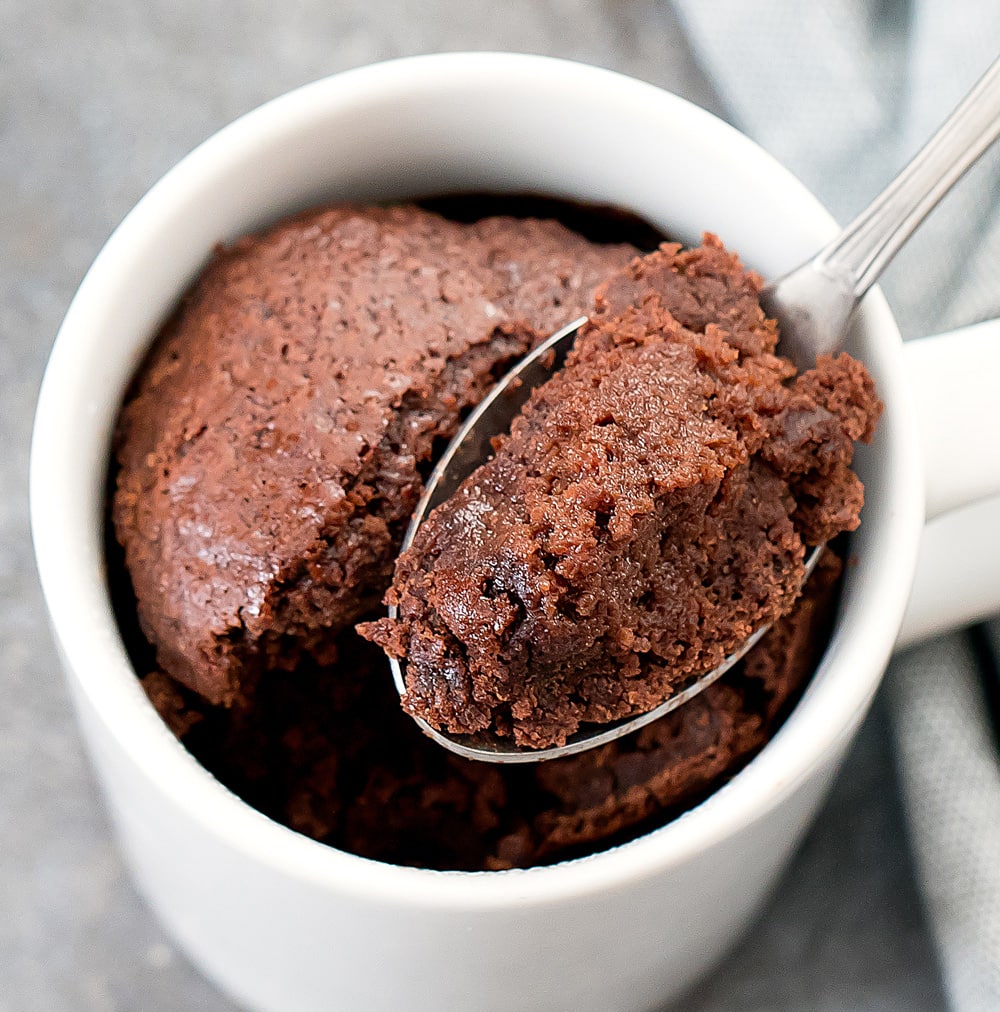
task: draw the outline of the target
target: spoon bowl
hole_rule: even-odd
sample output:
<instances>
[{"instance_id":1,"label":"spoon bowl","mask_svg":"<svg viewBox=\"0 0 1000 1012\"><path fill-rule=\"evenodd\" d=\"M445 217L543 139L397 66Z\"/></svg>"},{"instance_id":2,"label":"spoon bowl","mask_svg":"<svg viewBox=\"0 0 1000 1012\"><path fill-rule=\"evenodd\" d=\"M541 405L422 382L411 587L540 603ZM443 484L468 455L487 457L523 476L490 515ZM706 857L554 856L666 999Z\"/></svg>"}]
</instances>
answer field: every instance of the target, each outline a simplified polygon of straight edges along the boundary
<instances>
[{"instance_id":1,"label":"spoon bowl","mask_svg":"<svg viewBox=\"0 0 1000 1012\"><path fill-rule=\"evenodd\" d=\"M492 453L491 438L504 430L535 389L562 367L580 329L589 321L583 316L549 337L503 376L465 421L438 461L427 482L400 549L409 549L421 524L435 507L452 496L470 472ZM702 692L724 674L754 647L771 626L765 625L757 629L718 666L692 680L650 711L602 725L591 725L571 736L563 745L531 750L514 744L513 740L485 733L472 735L446 734L416 715L412 717L427 736L464 758L511 764L536 762L575 754L616 740L668 714ZM405 692L404 661L389 656L395 686L401 697ZM812 573L823 551L821 546L813 548L806 561L805 579ZM388 607L390 619L399 617L396 605Z\"/></svg>"}]
</instances>

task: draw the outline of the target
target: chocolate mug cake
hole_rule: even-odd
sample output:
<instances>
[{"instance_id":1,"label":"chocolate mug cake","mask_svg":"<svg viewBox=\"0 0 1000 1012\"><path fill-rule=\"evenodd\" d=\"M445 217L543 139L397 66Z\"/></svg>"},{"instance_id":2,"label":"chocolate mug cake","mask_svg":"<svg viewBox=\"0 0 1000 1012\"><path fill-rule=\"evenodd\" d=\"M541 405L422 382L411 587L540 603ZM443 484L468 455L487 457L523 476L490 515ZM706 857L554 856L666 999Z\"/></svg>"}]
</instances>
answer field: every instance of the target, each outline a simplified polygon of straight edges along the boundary
<instances>
[{"instance_id":1,"label":"chocolate mug cake","mask_svg":"<svg viewBox=\"0 0 1000 1012\"><path fill-rule=\"evenodd\" d=\"M823 649L840 562L829 553L797 606L726 679L660 722L601 750L529 768L502 770L455 758L426 740L399 707L383 657L354 633L354 624L377 616L403 532L438 448L508 365L565 322L591 310L595 291L611 278L627 279L639 254L650 248L649 231L624 218L573 211L574 230L553 219L568 208L546 203L543 215L484 214L477 205L455 201L428 206L335 206L303 214L218 251L166 326L136 377L118 421L111 517L123 553L118 614L150 697L170 726L211 772L261 811L316 839L377 860L435 868L492 869L547 863L615 844L661 823L701 798L738 770L771 735ZM784 384L788 370L767 360L780 386L819 407L821 396ZM604 288L603 307L630 296L612 282ZM819 383L833 416L838 383ZM859 488L844 476L851 511L860 506ZM809 446L815 433L798 418L799 446ZM831 471L845 476L843 453L829 457ZM688 256L671 247L657 255L673 262ZM863 373L849 370L858 389L870 390ZM760 355L773 352L773 329L767 333ZM780 497L787 522L797 508Z\"/></svg>"}]
</instances>

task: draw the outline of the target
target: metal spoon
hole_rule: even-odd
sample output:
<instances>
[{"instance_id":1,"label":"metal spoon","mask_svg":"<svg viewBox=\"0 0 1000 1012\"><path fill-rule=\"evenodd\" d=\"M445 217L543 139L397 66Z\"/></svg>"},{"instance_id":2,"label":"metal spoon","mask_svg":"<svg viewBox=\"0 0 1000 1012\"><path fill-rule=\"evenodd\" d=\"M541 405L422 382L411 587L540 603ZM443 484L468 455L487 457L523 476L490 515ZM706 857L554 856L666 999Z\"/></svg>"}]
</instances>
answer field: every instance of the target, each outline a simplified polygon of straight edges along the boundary
<instances>
[{"instance_id":1,"label":"metal spoon","mask_svg":"<svg viewBox=\"0 0 1000 1012\"><path fill-rule=\"evenodd\" d=\"M1000 134L1000 58L988 70L940 128L888 187L833 240L802 266L767 286L760 295L765 314L778 320L781 335L779 350L801 370L812 367L818 354L835 352L842 346L850 319L860 300L933 207ZM492 454L491 437L506 430L534 388L547 380L562 364L580 328L588 321L584 316L556 333L514 367L476 408L448 446L431 475L403 540L402 551L410 546L421 523L433 508L450 497L469 473ZM661 717L692 699L724 674L754 646L770 627L762 626L723 662L649 712L579 731L561 746L538 749L519 748L513 741L486 735L449 735L414 717L425 733L446 748L467 758L500 763L534 762L571 755L613 741ZM390 659L394 680L400 695L406 693L402 661ZM806 564L806 579L813 572L823 546L812 550ZM390 618L397 618L396 608L389 609Z\"/></svg>"}]
</instances>

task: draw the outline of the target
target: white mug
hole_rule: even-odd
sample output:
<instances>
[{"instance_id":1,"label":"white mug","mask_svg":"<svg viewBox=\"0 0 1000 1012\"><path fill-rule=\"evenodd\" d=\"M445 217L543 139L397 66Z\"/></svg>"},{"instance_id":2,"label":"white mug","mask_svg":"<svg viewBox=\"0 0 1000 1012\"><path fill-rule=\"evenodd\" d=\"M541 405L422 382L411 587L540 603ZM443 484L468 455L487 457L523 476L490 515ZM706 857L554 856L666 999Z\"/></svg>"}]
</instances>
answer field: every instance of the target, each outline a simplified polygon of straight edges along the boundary
<instances>
[{"instance_id":1,"label":"white mug","mask_svg":"<svg viewBox=\"0 0 1000 1012\"><path fill-rule=\"evenodd\" d=\"M82 729L138 886L178 942L209 977L249 1008L264 1010L649 1009L678 994L709 968L746 925L810 822L874 693L901 626L925 529L925 489L935 508L952 508L1000 489L1000 429L975 392L993 395L1000 343L976 330L905 350L882 295L870 293L857 317L850 348L870 367L887 408L874 443L857 457L868 495L832 638L807 691L776 736L746 768L694 810L631 843L550 867L502 872L438 872L380 864L319 844L269 820L226 791L171 735L147 701L119 638L105 582L101 526L110 434L125 387L159 325L214 248L295 210L333 199L395 199L451 191L536 192L627 207L683 241L711 229L765 276L775 276L810 255L835 230L832 219L801 184L752 142L713 116L657 88L596 68L532 56L476 53L419 57L353 70L299 89L250 113L205 142L153 187L113 234L83 282L58 335L40 395L31 458L32 525L42 586ZM986 524L1000 519L1000 499L937 523L904 636L1000 608L1000 560ZM972 572L974 588L961 597L947 588ZM975 549L963 563L961 538Z\"/></svg>"}]
</instances>

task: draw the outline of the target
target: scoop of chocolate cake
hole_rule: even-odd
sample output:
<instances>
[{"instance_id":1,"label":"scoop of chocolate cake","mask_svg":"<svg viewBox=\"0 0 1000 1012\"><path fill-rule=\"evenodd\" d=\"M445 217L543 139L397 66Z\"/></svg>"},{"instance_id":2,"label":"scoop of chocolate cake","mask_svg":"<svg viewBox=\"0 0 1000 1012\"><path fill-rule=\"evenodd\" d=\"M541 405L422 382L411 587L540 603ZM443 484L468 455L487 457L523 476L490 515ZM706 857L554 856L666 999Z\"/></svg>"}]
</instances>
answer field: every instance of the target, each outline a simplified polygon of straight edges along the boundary
<instances>
[{"instance_id":1,"label":"scoop of chocolate cake","mask_svg":"<svg viewBox=\"0 0 1000 1012\"><path fill-rule=\"evenodd\" d=\"M552 331L590 306L595 287L635 255L633 246L594 244L553 221L492 217L464 225L410 205L388 208L339 206L302 215L218 252L156 342L123 408L114 442L119 468L112 513L137 600L138 618L163 670L214 703L233 704L263 669L293 669L305 655L326 663L335 656L337 634L376 605L391 577L393 561L436 445L455 433L463 411L477 402L509 364Z\"/></svg>"},{"instance_id":2,"label":"scoop of chocolate cake","mask_svg":"<svg viewBox=\"0 0 1000 1012\"><path fill-rule=\"evenodd\" d=\"M399 560L388 598L399 616L365 625L361 632L406 662L404 709L447 732L503 734L530 748L562 743L584 723L604 723L651 709L697 675L715 667L756 629L789 612L802 589L805 549L858 526L863 486L850 468L855 441L870 439L881 407L866 369L847 355L823 359L802 375L776 353L777 329L758 306L760 280L710 235L701 248L685 251L672 244L633 262L598 292L596 307L562 370L533 394L492 457L423 523L410 550Z\"/></svg>"}]
</instances>

